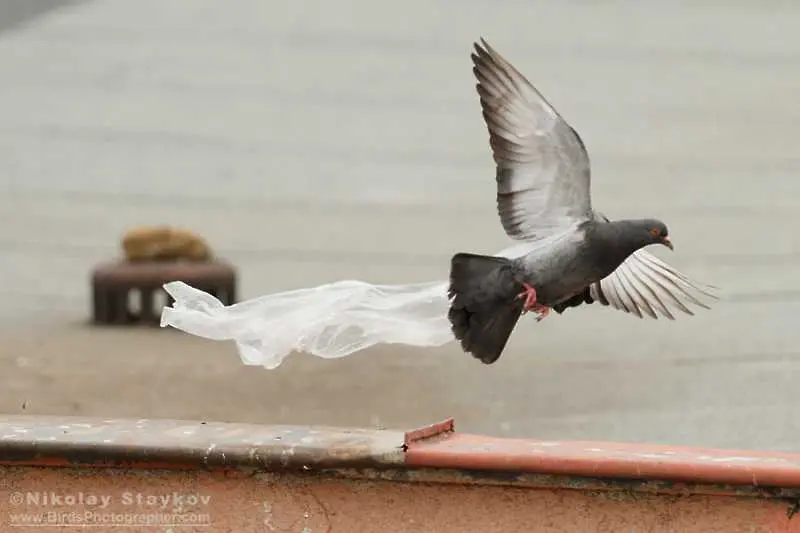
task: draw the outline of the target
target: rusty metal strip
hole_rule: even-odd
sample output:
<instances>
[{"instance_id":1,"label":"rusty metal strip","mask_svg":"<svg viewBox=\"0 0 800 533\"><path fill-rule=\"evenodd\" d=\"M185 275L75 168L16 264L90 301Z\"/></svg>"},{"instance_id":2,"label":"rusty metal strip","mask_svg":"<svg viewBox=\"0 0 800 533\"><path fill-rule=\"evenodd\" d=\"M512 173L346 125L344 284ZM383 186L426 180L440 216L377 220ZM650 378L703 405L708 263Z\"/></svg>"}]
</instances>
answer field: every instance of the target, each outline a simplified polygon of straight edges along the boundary
<instances>
[{"instance_id":1,"label":"rusty metal strip","mask_svg":"<svg viewBox=\"0 0 800 533\"><path fill-rule=\"evenodd\" d=\"M455 431L455 425L453 417L446 420L406 432L404 438L404 445L407 449L410 444L419 441L447 433L451 433Z\"/></svg>"},{"instance_id":2,"label":"rusty metal strip","mask_svg":"<svg viewBox=\"0 0 800 533\"><path fill-rule=\"evenodd\" d=\"M0 463L8 465L63 466L112 466L138 468L206 469L251 467L259 469L276 470L317 467L397 465L404 462L403 442L404 434L398 431L296 426L274 426L170 420L151 420L99 419L71 417L0 416Z\"/></svg>"},{"instance_id":3,"label":"rusty metal strip","mask_svg":"<svg viewBox=\"0 0 800 533\"><path fill-rule=\"evenodd\" d=\"M468 473L482 482L490 478L513 480L527 474L573 479L584 478L669 484L681 483L690 486L732 486L762 488L800 489L800 454L745 451L707 450L694 448L616 443L565 442L498 438L456 433L453 418L408 432L380 430L291 426L270 426L170 420L151 420L97 419L73 417L0 416L0 464L13 466L72 467L116 467L138 469L248 470L276 472L290 470L315 471L336 468L408 469L421 468Z\"/></svg>"},{"instance_id":4,"label":"rusty metal strip","mask_svg":"<svg viewBox=\"0 0 800 533\"><path fill-rule=\"evenodd\" d=\"M443 439L413 441L406 451L406 465L416 467L472 470L476 471L515 472L602 478L652 480L706 484L722 484L800 488L800 454L730 450L720 450L673 446L597 442L543 441L495 438L476 435L454 433Z\"/></svg>"}]
</instances>

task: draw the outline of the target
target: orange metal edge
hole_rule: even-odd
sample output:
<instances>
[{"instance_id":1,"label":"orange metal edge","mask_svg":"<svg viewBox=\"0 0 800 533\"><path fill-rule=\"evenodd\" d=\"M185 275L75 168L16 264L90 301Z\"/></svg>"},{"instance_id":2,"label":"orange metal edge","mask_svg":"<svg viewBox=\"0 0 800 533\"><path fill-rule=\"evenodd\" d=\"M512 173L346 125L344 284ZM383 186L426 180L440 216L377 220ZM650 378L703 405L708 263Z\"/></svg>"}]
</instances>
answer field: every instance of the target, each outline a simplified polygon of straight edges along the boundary
<instances>
[{"instance_id":1,"label":"orange metal edge","mask_svg":"<svg viewBox=\"0 0 800 533\"><path fill-rule=\"evenodd\" d=\"M693 486L729 485L747 488L776 488L784 496L789 493L783 489L800 490L800 454L710 449L658 445L498 438L457 433L452 419L407 432L350 428L280 426L171 420L136 420L71 417L0 416L0 464L15 466L61 467L114 467L138 469L242 469L277 470L384 469L436 470L442 473L464 471L519 475L537 475L625 482L631 481L678 482ZM424 478L409 474L411 480Z\"/></svg>"},{"instance_id":2,"label":"orange metal edge","mask_svg":"<svg viewBox=\"0 0 800 533\"><path fill-rule=\"evenodd\" d=\"M496 438L455 432L452 420L427 428L423 438L419 438L419 430L407 434L406 466L504 472L514 472L579 477L682 482L692 484L787 488L800 489L800 454L699 448L680 446L602 442L562 441L542 441L527 439ZM439 427L438 433L429 429Z\"/></svg>"}]
</instances>

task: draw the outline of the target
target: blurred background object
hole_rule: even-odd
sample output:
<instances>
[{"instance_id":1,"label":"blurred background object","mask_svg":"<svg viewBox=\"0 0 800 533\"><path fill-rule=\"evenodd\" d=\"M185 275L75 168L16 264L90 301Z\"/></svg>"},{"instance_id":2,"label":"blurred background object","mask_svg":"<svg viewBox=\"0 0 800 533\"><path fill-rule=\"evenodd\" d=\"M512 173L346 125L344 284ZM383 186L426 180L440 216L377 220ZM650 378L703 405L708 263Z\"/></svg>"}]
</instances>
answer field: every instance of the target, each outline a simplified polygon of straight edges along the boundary
<instances>
[{"instance_id":1,"label":"blurred background object","mask_svg":"<svg viewBox=\"0 0 800 533\"><path fill-rule=\"evenodd\" d=\"M794 231L800 200L798 145L800 5L790 2L468 2L410 0L397 4L362 0L293 2L189 0L97 0L57 5L52 2L19 24L0 26L0 277L0 371L7 377L0 398L0 411L38 413L414 427L455 415L462 431L561 439L633 440L714 446L796 450L800 428L793 423L800 372L800 233ZM91 331L81 325L90 304L85 279L93 265L114 255L124 230L156 220L195 230L238 266L242 276L241 299L343 279L398 283L446 279L450 255L459 249L489 254L508 245L494 208L494 170L468 56L480 35L518 66L581 134L592 158L594 200L609 217L637 217L632 205L667 222L677 251L668 260L692 278L721 287L722 302L694 317L644 322L613 310L577 309L547 323L522 322L499 364L487 368L451 345L432 351L383 346L333 362L296 354L272 372L241 366L233 345L196 339L175 331ZM5 1L0 8L7 12L24 1Z\"/></svg>"},{"instance_id":2,"label":"blurred background object","mask_svg":"<svg viewBox=\"0 0 800 533\"><path fill-rule=\"evenodd\" d=\"M122 241L122 247L125 259L129 261L172 261L177 260L196 261L208 261L213 255L208 243L200 236L188 230L166 226L140 226L127 231L124 235Z\"/></svg>"}]
</instances>

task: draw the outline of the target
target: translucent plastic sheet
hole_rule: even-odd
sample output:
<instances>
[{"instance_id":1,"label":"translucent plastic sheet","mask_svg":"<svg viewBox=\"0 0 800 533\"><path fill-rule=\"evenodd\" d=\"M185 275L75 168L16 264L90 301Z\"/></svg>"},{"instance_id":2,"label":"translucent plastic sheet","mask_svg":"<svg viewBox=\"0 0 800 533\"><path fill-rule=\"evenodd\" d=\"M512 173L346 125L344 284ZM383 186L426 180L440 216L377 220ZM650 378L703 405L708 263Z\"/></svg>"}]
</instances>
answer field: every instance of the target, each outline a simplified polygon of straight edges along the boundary
<instances>
[{"instance_id":1,"label":"translucent plastic sheet","mask_svg":"<svg viewBox=\"0 0 800 533\"><path fill-rule=\"evenodd\" d=\"M292 351L302 351L325 358L343 357L379 343L398 343L422 347L439 346L453 340L447 316L447 283L439 282L403 285L373 285L358 281L341 281L321 286L263 296L226 307L214 297L182 282L170 282L164 287L175 300L173 307L163 309L161 327L169 325L194 335L216 340L235 340L244 364L260 365L270 369L277 368Z\"/></svg>"}]
</instances>

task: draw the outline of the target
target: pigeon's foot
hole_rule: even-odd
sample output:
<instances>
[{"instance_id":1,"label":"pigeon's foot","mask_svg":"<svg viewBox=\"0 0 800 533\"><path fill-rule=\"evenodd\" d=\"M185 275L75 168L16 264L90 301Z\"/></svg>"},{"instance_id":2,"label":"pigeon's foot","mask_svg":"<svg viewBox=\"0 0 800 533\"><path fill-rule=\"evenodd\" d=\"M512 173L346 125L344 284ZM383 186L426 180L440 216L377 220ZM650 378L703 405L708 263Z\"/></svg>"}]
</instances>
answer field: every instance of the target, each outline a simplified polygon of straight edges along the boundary
<instances>
[{"instance_id":1,"label":"pigeon's foot","mask_svg":"<svg viewBox=\"0 0 800 533\"><path fill-rule=\"evenodd\" d=\"M536 321L539 322L548 316L550 312L550 308L539 304L535 304L533 311L537 313Z\"/></svg>"},{"instance_id":2,"label":"pigeon's foot","mask_svg":"<svg viewBox=\"0 0 800 533\"><path fill-rule=\"evenodd\" d=\"M523 314L533 310L537 310L538 307L542 307L537 302L537 295L535 289L530 285L526 283L523 283L524 291L517 295L518 299L525 299L523 306Z\"/></svg>"},{"instance_id":3,"label":"pigeon's foot","mask_svg":"<svg viewBox=\"0 0 800 533\"><path fill-rule=\"evenodd\" d=\"M540 321L549 315L550 311L550 308L537 302L537 295L534 287L526 283L523 283L524 291L517 295L517 298L525 300L522 313L524 314L531 311L537 314L536 321Z\"/></svg>"}]
</instances>

